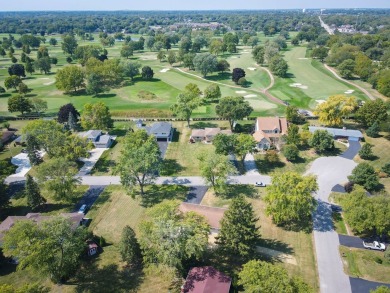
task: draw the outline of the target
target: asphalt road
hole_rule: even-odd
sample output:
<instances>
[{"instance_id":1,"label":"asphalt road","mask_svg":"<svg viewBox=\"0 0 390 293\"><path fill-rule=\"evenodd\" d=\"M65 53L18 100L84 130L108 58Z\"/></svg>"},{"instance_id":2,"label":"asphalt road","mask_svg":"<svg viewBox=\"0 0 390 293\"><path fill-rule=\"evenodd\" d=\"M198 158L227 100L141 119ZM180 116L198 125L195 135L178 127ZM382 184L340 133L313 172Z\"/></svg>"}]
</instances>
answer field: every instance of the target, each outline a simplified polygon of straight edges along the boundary
<instances>
[{"instance_id":1,"label":"asphalt road","mask_svg":"<svg viewBox=\"0 0 390 293\"><path fill-rule=\"evenodd\" d=\"M345 247L350 247L364 249L363 242L362 238L351 236L338 234L339 238L340 245L347 246Z\"/></svg>"},{"instance_id":2,"label":"asphalt road","mask_svg":"<svg viewBox=\"0 0 390 293\"><path fill-rule=\"evenodd\" d=\"M317 180L319 188L315 196L318 201L318 206L313 216L315 245L321 293L332 293L339 292L348 293L352 292L349 277L344 273L342 261L339 252L339 239L337 234L333 227L332 218L331 206L328 202L328 198L334 186L338 184L342 185L347 180L347 176L350 175L356 163L345 158L339 157L323 157L314 161L307 173L317 175Z\"/></svg>"},{"instance_id":3,"label":"asphalt road","mask_svg":"<svg viewBox=\"0 0 390 293\"><path fill-rule=\"evenodd\" d=\"M347 150L342 154L341 153L340 157L345 158L351 160L356 156L361 148L360 142L356 141L349 141L349 146Z\"/></svg>"},{"instance_id":4,"label":"asphalt road","mask_svg":"<svg viewBox=\"0 0 390 293\"><path fill-rule=\"evenodd\" d=\"M208 186L191 186L187 195L187 200L186 198L185 202L195 204L200 204L204 196L208 189Z\"/></svg>"},{"instance_id":5,"label":"asphalt road","mask_svg":"<svg viewBox=\"0 0 390 293\"><path fill-rule=\"evenodd\" d=\"M369 281L363 279L355 278L350 277L350 282L352 290L353 293L369 293L371 289L372 290L375 290L377 287L382 286L386 286L390 288L390 284L387 284Z\"/></svg>"},{"instance_id":6,"label":"asphalt road","mask_svg":"<svg viewBox=\"0 0 390 293\"><path fill-rule=\"evenodd\" d=\"M75 210L73 211L77 212L83 204L86 204L87 205L87 209L86 214L96 200L103 191L105 187L106 186L96 185L94 186L90 186L90 187L88 190L84 195L80 201L75 207Z\"/></svg>"}]
</instances>

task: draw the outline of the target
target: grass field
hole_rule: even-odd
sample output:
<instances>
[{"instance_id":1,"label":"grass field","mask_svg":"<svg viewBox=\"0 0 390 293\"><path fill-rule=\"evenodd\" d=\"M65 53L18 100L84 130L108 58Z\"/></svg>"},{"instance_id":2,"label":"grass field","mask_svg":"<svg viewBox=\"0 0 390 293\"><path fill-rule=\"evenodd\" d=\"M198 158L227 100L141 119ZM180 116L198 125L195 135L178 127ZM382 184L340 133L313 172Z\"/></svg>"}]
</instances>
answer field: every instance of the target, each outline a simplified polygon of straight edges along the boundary
<instances>
[{"instance_id":1,"label":"grass field","mask_svg":"<svg viewBox=\"0 0 390 293\"><path fill-rule=\"evenodd\" d=\"M345 247L346 246L340 246L340 252L343 257L344 270L348 275L374 281L386 283L390 283L390 263L386 261L384 257L383 252L361 249Z\"/></svg>"},{"instance_id":2,"label":"grass field","mask_svg":"<svg viewBox=\"0 0 390 293\"><path fill-rule=\"evenodd\" d=\"M317 104L315 100L325 100L330 96L338 94L344 94L344 92L350 89L354 89L356 91L352 94L360 99L367 100L366 96L356 89L349 85L347 85L333 77L329 72L329 74L320 62L305 57L306 51L306 47L291 47L290 49L284 52L284 57L288 64L289 65L288 78L276 78L276 82L274 87L269 91L274 95L279 98L299 107L308 108L315 108ZM291 87L290 84L298 83L307 88L302 89L295 87Z\"/></svg>"}]
</instances>

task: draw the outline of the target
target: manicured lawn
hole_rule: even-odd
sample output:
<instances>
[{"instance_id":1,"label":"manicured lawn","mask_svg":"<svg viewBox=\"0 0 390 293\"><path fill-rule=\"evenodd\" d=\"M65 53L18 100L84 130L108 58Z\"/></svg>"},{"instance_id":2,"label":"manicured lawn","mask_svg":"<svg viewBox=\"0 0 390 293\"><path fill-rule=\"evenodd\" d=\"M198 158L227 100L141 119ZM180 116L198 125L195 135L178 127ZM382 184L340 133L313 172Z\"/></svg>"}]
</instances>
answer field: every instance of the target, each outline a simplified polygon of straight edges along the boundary
<instances>
[{"instance_id":1,"label":"manicured lawn","mask_svg":"<svg viewBox=\"0 0 390 293\"><path fill-rule=\"evenodd\" d=\"M306 47L291 47L291 49L284 52L284 57L289 66L289 78L283 79L277 78L275 86L269 91L275 96L299 107L310 108L315 108L317 104L314 100L325 100L330 96L338 94L344 94L344 92L350 89L354 89L356 91L352 94L361 99L365 100L368 98L357 89L338 80L329 73L326 70L320 62L305 57ZM289 86L294 83L299 83L308 88L303 89L291 87Z\"/></svg>"},{"instance_id":2,"label":"manicured lawn","mask_svg":"<svg viewBox=\"0 0 390 293\"><path fill-rule=\"evenodd\" d=\"M340 252L343 258L344 270L348 275L374 281L386 283L390 283L390 263L385 260L383 252L361 249L345 247L346 246L340 246Z\"/></svg>"},{"instance_id":3,"label":"manicured lawn","mask_svg":"<svg viewBox=\"0 0 390 293\"><path fill-rule=\"evenodd\" d=\"M343 218L341 213L335 212L334 213L333 211L332 216L334 227L337 233L342 234L348 235L347 229Z\"/></svg>"}]
</instances>

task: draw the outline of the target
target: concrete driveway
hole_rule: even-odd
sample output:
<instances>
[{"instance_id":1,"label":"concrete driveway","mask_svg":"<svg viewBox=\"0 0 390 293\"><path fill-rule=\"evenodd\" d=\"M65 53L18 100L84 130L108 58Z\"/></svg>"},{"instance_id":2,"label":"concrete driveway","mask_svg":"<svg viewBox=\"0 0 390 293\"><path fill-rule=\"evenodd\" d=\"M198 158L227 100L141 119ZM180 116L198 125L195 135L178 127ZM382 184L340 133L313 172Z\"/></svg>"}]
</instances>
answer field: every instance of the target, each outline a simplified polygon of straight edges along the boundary
<instances>
[{"instance_id":1,"label":"concrete driveway","mask_svg":"<svg viewBox=\"0 0 390 293\"><path fill-rule=\"evenodd\" d=\"M343 266L339 251L339 236L333 228L331 206L328 202L328 198L334 186L341 185L348 180L346 176L350 175L357 163L342 157L323 157L314 161L307 173L316 175L319 188L315 196L318 201L318 206L313 216L314 226L314 235L320 285L320 289L321 293L332 293L336 292L351 293L351 288L349 277L343 272Z\"/></svg>"},{"instance_id":2,"label":"concrete driveway","mask_svg":"<svg viewBox=\"0 0 390 293\"><path fill-rule=\"evenodd\" d=\"M349 146L347 150L342 154L341 153L340 157L345 158L351 160L356 156L361 148L360 142L356 141L349 141Z\"/></svg>"},{"instance_id":3,"label":"concrete driveway","mask_svg":"<svg viewBox=\"0 0 390 293\"><path fill-rule=\"evenodd\" d=\"M90 173L97 162L101 156L104 152L105 151L110 149L106 148L96 148L90 151L89 152L90 156L87 158L81 158L80 161L84 162L84 163L83 167L79 170L79 172L77 176L82 176L86 175Z\"/></svg>"}]
</instances>

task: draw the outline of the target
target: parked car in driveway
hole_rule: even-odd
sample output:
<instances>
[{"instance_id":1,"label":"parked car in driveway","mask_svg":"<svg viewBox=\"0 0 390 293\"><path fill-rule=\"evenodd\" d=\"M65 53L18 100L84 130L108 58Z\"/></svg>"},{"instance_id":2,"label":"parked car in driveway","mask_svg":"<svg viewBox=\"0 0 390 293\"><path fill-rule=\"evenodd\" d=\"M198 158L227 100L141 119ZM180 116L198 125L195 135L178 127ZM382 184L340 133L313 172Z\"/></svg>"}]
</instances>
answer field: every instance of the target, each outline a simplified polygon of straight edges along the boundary
<instances>
[{"instance_id":1,"label":"parked car in driveway","mask_svg":"<svg viewBox=\"0 0 390 293\"><path fill-rule=\"evenodd\" d=\"M266 184L262 182L255 182L255 186L258 187L266 187Z\"/></svg>"},{"instance_id":2,"label":"parked car in driveway","mask_svg":"<svg viewBox=\"0 0 390 293\"><path fill-rule=\"evenodd\" d=\"M367 242L363 241L363 246L367 249L376 250L385 251L386 247L384 243L381 243L377 241L369 242Z\"/></svg>"},{"instance_id":3,"label":"parked car in driveway","mask_svg":"<svg viewBox=\"0 0 390 293\"><path fill-rule=\"evenodd\" d=\"M78 211L78 213L82 213L85 214L87 210L87 205L85 204L83 204Z\"/></svg>"}]
</instances>

